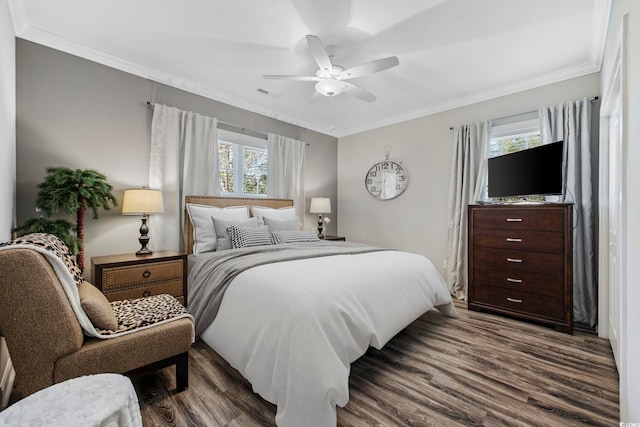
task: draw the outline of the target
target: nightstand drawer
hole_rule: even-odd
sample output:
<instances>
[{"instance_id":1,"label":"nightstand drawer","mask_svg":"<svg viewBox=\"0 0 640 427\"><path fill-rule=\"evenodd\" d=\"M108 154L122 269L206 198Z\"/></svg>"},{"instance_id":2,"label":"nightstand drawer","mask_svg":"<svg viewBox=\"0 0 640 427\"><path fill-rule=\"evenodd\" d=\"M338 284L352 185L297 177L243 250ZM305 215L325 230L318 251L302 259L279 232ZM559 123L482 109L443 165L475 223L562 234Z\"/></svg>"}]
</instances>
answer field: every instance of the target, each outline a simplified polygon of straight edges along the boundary
<instances>
[{"instance_id":1,"label":"nightstand drawer","mask_svg":"<svg viewBox=\"0 0 640 427\"><path fill-rule=\"evenodd\" d=\"M181 281L183 270L183 264L182 260L176 260L172 261L157 262L138 265L104 268L102 274L103 293L110 292L110 288L118 288L123 285L134 284L150 284L173 279L177 279Z\"/></svg>"},{"instance_id":2,"label":"nightstand drawer","mask_svg":"<svg viewBox=\"0 0 640 427\"><path fill-rule=\"evenodd\" d=\"M186 282L187 270L187 256L184 252L172 250L155 251L151 254L141 256L134 254L123 254L92 257L93 277L96 287L102 291L110 301L139 298L151 295L168 294L173 296L185 305L187 292Z\"/></svg>"},{"instance_id":3,"label":"nightstand drawer","mask_svg":"<svg viewBox=\"0 0 640 427\"><path fill-rule=\"evenodd\" d=\"M153 295L166 294L177 296L181 296L182 294L183 283L181 277L180 279L165 282L157 283L123 284L125 285L113 286L104 290L105 295L109 301L114 301L128 299L135 299Z\"/></svg>"}]
</instances>

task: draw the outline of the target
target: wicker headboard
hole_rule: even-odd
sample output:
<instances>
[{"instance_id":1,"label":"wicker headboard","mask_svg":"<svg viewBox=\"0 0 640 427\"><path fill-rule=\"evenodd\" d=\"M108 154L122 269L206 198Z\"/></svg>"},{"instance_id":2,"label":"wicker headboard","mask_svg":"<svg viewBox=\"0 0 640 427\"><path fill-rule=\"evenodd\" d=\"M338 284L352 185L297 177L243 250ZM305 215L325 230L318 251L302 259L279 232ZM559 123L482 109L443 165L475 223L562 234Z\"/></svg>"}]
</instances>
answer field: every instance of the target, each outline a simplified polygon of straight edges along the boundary
<instances>
[{"instance_id":1,"label":"wicker headboard","mask_svg":"<svg viewBox=\"0 0 640 427\"><path fill-rule=\"evenodd\" d=\"M219 196L185 196L185 205L189 203L219 207L224 208L224 207L249 205L268 207L276 209L280 208L293 206L293 200L289 199L273 199L251 198L217 197ZM188 213L185 208L184 219L184 235L185 249L189 255L193 252L193 226L190 220Z\"/></svg>"}]
</instances>

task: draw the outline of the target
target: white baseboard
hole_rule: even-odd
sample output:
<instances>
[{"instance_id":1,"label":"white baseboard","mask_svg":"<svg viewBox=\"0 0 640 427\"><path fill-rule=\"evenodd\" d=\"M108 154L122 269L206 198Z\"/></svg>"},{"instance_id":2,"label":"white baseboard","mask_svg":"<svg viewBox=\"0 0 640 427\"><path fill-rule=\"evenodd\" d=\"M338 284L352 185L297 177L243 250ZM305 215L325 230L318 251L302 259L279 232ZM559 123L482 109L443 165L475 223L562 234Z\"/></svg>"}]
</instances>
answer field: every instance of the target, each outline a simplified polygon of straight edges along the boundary
<instances>
[{"instance_id":1,"label":"white baseboard","mask_svg":"<svg viewBox=\"0 0 640 427\"><path fill-rule=\"evenodd\" d=\"M2 379L0 383L0 411L7 407L12 390L15 378L15 372L11 359L8 359L6 367L2 376Z\"/></svg>"}]
</instances>

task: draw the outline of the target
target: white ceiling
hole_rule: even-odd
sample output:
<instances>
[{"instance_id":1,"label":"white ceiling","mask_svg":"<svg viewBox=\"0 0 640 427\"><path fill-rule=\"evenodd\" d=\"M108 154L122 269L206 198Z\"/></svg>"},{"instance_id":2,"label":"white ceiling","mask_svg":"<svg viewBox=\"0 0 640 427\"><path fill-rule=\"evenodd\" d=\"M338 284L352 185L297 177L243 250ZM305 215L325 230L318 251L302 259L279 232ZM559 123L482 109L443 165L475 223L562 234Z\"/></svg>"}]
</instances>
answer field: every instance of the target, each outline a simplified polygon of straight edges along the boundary
<instances>
[{"instance_id":1,"label":"white ceiling","mask_svg":"<svg viewBox=\"0 0 640 427\"><path fill-rule=\"evenodd\" d=\"M599 71L611 0L133 0L9 0L17 36L128 72L274 118L338 137ZM383 57L396 55L401 63L397 67L351 80L379 97L371 104L344 93L335 97L312 97L315 82L270 80L261 78L263 74L289 74L312 75L318 68L308 50L306 34L319 36L335 63L346 68Z\"/></svg>"}]
</instances>

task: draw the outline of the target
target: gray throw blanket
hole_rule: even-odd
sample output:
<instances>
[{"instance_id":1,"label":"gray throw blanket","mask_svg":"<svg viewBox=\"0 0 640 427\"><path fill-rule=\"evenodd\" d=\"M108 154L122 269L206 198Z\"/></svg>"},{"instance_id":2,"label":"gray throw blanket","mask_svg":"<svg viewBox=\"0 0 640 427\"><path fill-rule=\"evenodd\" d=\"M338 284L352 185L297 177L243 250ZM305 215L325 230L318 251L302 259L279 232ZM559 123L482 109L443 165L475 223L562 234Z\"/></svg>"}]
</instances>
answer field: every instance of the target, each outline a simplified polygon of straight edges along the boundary
<instances>
[{"instance_id":1,"label":"gray throw blanket","mask_svg":"<svg viewBox=\"0 0 640 427\"><path fill-rule=\"evenodd\" d=\"M247 269L257 266L284 261L336 255L355 254L388 250L351 242L332 242L323 241L307 243L294 243L278 245L252 247L201 254L196 256L188 278L188 308L195 320L196 336L212 323L218 312L222 300L227 288L235 277Z\"/></svg>"}]
</instances>

